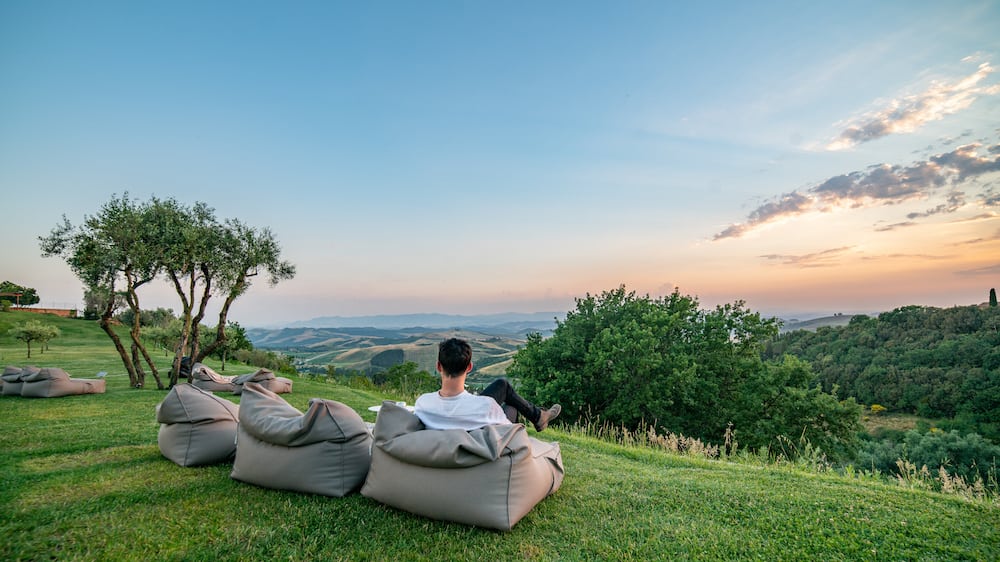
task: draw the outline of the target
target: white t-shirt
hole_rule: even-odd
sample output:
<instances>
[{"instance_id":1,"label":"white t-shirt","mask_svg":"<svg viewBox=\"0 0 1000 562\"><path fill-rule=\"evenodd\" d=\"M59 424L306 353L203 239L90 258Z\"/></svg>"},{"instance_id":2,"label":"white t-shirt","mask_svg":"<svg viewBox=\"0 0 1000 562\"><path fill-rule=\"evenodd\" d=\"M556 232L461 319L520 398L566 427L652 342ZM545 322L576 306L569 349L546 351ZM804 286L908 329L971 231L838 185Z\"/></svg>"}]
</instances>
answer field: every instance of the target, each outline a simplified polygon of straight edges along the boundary
<instances>
[{"instance_id":1,"label":"white t-shirt","mask_svg":"<svg viewBox=\"0 0 1000 562\"><path fill-rule=\"evenodd\" d=\"M498 403L492 397L475 395L463 390L461 394L450 397L443 397L437 392L427 393L418 397L414 405L414 413L428 429L457 429L470 430L493 424L507 424L511 423Z\"/></svg>"}]
</instances>

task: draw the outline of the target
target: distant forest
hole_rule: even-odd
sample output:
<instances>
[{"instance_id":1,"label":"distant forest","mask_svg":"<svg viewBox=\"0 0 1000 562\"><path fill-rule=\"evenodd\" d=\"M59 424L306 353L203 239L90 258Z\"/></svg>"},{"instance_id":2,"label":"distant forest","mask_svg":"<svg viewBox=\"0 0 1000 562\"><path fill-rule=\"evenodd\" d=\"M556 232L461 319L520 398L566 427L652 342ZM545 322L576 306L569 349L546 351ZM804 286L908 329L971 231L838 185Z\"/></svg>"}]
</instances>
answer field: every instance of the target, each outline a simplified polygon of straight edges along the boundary
<instances>
[{"instance_id":1,"label":"distant forest","mask_svg":"<svg viewBox=\"0 0 1000 562\"><path fill-rule=\"evenodd\" d=\"M825 391L832 392L842 399L852 397L862 404L878 404L891 411L915 414L924 418L948 419L946 426L964 432L975 432L995 442L1000 442L1000 308L993 306L968 306L943 309L920 306L906 306L874 317L856 316L844 327L820 327L815 331L797 330L782 334L767 344L764 353L765 359L776 359L787 353L810 362Z\"/></svg>"}]
</instances>

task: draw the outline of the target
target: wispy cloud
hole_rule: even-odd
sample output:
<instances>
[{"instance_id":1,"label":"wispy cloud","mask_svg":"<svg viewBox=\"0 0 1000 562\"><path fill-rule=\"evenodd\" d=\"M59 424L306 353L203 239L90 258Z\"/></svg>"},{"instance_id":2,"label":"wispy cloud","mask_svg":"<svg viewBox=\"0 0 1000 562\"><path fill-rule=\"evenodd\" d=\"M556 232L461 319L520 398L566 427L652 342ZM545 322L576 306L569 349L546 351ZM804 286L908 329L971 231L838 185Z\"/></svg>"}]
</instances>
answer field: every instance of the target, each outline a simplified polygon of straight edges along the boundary
<instances>
[{"instance_id":1,"label":"wispy cloud","mask_svg":"<svg viewBox=\"0 0 1000 562\"><path fill-rule=\"evenodd\" d=\"M874 230L877 232L886 232L908 227L915 226L919 223L912 221L904 221L906 222L895 223L887 225L880 226L876 226Z\"/></svg>"},{"instance_id":2,"label":"wispy cloud","mask_svg":"<svg viewBox=\"0 0 1000 562\"><path fill-rule=\"evenodd\" d=\"M962 270L955 272L957 275L968 276L993 275L1000 274L1000 264L988 266L972 269Z\"/></svg>"},{"instance_id":3,"label":"wispy cloud","mask_svg":"<svg viewBox=\"0 0 1000 562\"><path fill-rule=\"evenodd\" d=\"M812 199L808 196L795 192L782 195L778 200L766 203L751 212L746 223L732 225L714 237L717 239L735 237L739 237L747 231L755 227L783 217L791 217L809 211L812 205Z\"/></svg>"},{"instance_id":4,"label":"wispy cloud","mask_svg":"<svg viewBox=\"0 0 1000 562\"><path fill-rule=\"evenodd\" d=\"M997 213L993 212L986 212L988 213L982 213L974 216L963 218L959 218L950 222L956 223L975 222L994 220L1000 217Z\"/></svg>"},{"instance_id":5,"label":"wispy cloud","mask_svg":"<svg viewBox=\"0 0 1000 562\"><path fill-rule=\"evenodd\" d=\"M837 138L827 145L827 150L842 150L892 134L913 132L928 122L936 121L967 108L980 97L1000 93L1000 85L986 85L980 84L995 70L988 62L980 64L977 71L968 76L952 82L940 81L934 82L923 92L891 100L882 108L849 121Z\"/></svg>"},{"instance_id":6,"label":"wispy cloud","mask_svg":"<svg viewBox=\"0 0 1000 562\"><path fill-rule=\"evenodd\" d=\"M945 255L917 254L895 253L891 254L879 255L862 256L860 260L867 261L874 261L883 262L887 260L897 260L902 259L911 261L915 259L926 260L940 260L949 259L955 256Z\"/></svg>"},{"instance_id":7,"label":"wispy cloud","mask_svg":"<svg viewBox=\"0 0 1000 562\"><path fill-rule=\"evenodd\" d=\"M841 256L845 253L851 251L854 247L840 247L813 253L799 255L787 254L771 254L761 255L760 257L770 261L778 262L782 265L789 265L806 268L827 267L837 265L837 258Z\"/></svg>"},{"instance_id":8,"label":"wispy cloud","mask_svg":"<svg viewBox=\"0 0 1000 562\"><path fill-rule=\"evenodd\" d=\"M985 206L991 207L996 206L1000 206L1000 193L986 193L981 203Z\"/></svg>"},{"instance_id":9,"label":"wispy cloud","mask_svg":"<svg viewBox=\"0 0 1000 562\"><path fill-rule=\"evenodd\" d=\"M948 196L947 202L923 212L915 212L907 214L907 218L911 220L918 218L923 218L939 214L946 214L955 212L965 205L965 194L960 191L952 191Z\"/></svg>"},{"instance_id":10,"label":"wispy cloud","mask_svg":"<svg viewBox=\"0 0 1000 562\"><path fill-rule=\"evenodd\" d=\"M833 267L841 264L841 258L848 257L865 261L885 262L889 260L939 260L948 259L954 256L925 254L900 253L873 255L864 255L854 246L845 246L804 254L767 254L758 256L770 262L785 266L791 266L801 268L814 268Z\"/></svg>"},{"instance_id":11,"label":"wispy cloud","mask_svg":"<svg viewBox=\"0 0 1000 562\"><path fill-rule=\"evenodd\" d=\"M731 225L715 235L713 239L737 238L758 227L778 220L811 212L825 212L838 207L860 208L895 204L914 198L926 197L947 186L956 184L987 173L1000 171L1000 153L996 149L999 145L990 146L980 155L980 144L968 144L947 153L936 155L908 166L879 164L862 171L857 171L832 177L802 192L796 191L782 195L775 200L767 202L751 212L745 222ZM911 214L910 219L940 213L953 212L964 205L965 194L953 187L946 204L923 213Z\"/></svg>"},{"instance_id":12,"label":"wispy cloud","mask_svg":"<svg viewBox=\"0 0 1000 562\"><path fill-rule=\"evenodd\" d=\"M982 237L974 239L968 240L963 241L952 244L958 246L973 245L985 243L994 242L1000 240L1000 230L999 230L991 236L987 237Z\"/></svg>"}]
</instances>

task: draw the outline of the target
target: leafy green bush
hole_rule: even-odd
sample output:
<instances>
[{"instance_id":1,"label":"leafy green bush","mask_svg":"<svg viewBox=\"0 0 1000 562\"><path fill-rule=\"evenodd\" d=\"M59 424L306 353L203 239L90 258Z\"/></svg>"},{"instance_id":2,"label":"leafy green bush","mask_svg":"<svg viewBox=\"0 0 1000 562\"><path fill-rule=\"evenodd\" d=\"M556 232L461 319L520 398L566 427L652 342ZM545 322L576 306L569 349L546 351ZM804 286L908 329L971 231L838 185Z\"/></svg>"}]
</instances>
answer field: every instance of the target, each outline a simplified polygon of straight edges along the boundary
<instances>
[{"instance_id":1,"label":"leafy green bush","mask_svg":"<svg viewBox=\"0 0 1000 562\"><path fill-rule=\"evenodd\" d=\"M764 359L775 359L789 353L809 362L826 389L842 397L853 397L862 403L881 404L890 411L913 413L923 417L961 419L955 427L965 432L975 432L989 439L1000 440L1000 309L966 306L943 309L919 306L905 306L875 317L855 316L847 326L820 329L814 332L798 330L783 334L765 345Z\"/></svg>"},{"instance_id":2,"label":"leafy green bush","mask_svg":"<svg viewBox=\"0 0 1000 562\"><path fill-rule=\"evenodd\" d=\"M437 390L440 385L440 379L428 372L420 369L417 363L412 361L392 366L387 370L373 374L373 381L383 390L392 390L407 395L416 395Z\"/></svg>"},{"instance_id":3,"label":"leafy green bush","mask_svg":"<svg viewBox=\"0 0 1000 562\"><path fill-rule=\"evenodd\" d=\"M420 369L417 363L412 361L406 361L401 364L395 365L386 370L380 370L368 373L360 371L327 367L327 376L332 377L340 384L356 389L370 391L376 391L394 399L411 400L423 393L436 391L440 386L440 379L428 372Z\"/></svg>"},{"instance_id":4,"label":"leafy green bush","mask_svg":"<svg viewBox=\"0 0 1000 562\"><path fill-rule=\"evenodd\" d=\"M762 345L777 334L777 321L746 310L742 302L720 306L710 311L699 310L697 299L674 292L665 298L640 297L622 288L577 300L576 311L570 311L548 340L535 333L517 354L507 374L519 380L523 393L537 403L561 403L565 420L576 421L594 417L633 429L645 423L712 443L718 443L732 423L743 445L755 448L775 445L779 436L805 440L836 458L848 457L859 425L860 407L852 400L840 402L819 388L809 365L790 356L770 363L761 360Z\"/></svg>"},{"instance_id":5,"label":"leafy green bush","mask_svg":"<svg viewBox=\"0 0 1000 562\"><path fill-rule=\"evenodd\" d=\"M248 350L246 349L241 349L236 351L233 355L236 360L250 365L268 369L277 372L289 374L297 374L297 371L292 362L293 358L290 356L272 351L257 349Z\"/></svg>"},{"instance_id":6,"label":"leafy green bush","mask_svg":"<svg viewBox=\"0 0 1000 562\"><path fill-rule=\"evenodd\" d=\"M875 471L885 474L900 474L903 465L909 464L919 468L926 467L931 471L936 472L943 468L949 474L971 482L980 479L996 492L997 471L1000 460L1000 446L994 444L975 433L964 434L954 431L933 430L926 432L911 430L904 434L902 440L887 438L863 442L858 451L857 466L862 469Z\"/></svg>"}]
</instances>

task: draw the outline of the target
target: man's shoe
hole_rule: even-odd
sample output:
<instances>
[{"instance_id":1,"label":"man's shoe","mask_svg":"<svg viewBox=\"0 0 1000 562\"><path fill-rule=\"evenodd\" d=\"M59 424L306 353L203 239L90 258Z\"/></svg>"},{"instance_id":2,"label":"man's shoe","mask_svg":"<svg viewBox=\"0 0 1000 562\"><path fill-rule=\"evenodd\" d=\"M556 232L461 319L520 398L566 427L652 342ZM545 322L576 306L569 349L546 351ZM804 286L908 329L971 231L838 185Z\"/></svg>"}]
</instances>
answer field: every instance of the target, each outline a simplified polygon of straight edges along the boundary
<instances>
[{"instance_id":1,"label":"man's shoe","mask_svg":"<svg viewBox=\"0 0 1000 562\"><path fill-rule=\"evenodd\" d=\"M540 432L544 430L552 420L558 417L561 412L561 407L558 403L545 410L541 410L540 416L538 421L534 422L534 427L537 432Z\"/></svg>"}]
</instances>

